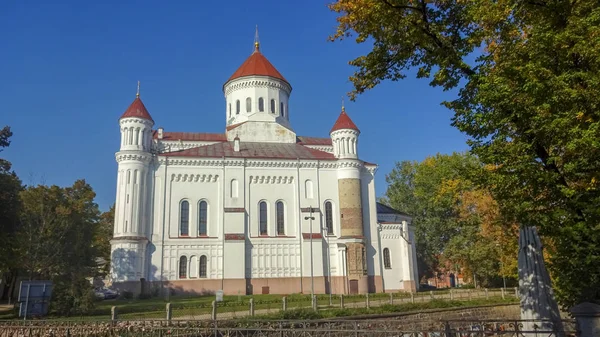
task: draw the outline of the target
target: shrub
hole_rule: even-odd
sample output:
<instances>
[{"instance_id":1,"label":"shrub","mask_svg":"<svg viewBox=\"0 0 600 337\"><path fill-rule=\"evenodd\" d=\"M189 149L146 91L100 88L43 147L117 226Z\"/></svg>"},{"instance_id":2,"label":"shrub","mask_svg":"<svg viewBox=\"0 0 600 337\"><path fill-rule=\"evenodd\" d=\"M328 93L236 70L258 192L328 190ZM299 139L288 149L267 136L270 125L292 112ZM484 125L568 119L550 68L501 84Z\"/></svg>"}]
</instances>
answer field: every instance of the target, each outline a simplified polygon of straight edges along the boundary
<instances>
[{"instance_id":1,"label":"shrub","mask_svg":"<svg viewBox=\"0 0 600 337\"><path fill-rule=\"evenodd\" d=\"M123 290L120 294L120 298L125 299L133 299L133 297L134 297L132 292L127 290Z\"/></svg>"}]
</instances>

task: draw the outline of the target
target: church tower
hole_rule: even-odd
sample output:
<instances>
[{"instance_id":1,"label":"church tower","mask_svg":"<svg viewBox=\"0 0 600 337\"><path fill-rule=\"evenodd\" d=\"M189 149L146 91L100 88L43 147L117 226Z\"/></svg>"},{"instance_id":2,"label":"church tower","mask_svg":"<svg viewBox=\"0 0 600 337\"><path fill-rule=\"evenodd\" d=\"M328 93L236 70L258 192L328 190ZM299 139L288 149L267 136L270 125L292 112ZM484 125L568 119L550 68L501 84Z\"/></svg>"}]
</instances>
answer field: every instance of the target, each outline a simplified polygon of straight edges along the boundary
<instances>
[{"instance_id":1,"label":"church tower","mask_svg":"<svg viewBox=\"0 0 600 337\"><path fill-rule=\"evenodd\" d=\"M120 150L116 154L116 160L118 164L118 171L114 231L111 243L111 275L113 282L136 281L146 277L145 265L146 261L146 250L150 228L149 222L151 181L150 166L152 155L151 151L152 143L152 129L154 122L139 96L139 82L138 84L138 92L135 99L119 119L121 138Z\"/></svg>"},{"instance_id":2,"label":"church tower","mask_svg":"<svg viewBox=\"0 0 600 337\"><path fill-rule=\"evenodd\" d=\"M260 47L257 30L254 45L254 51L230 77L223 86L226 103L226 112L227 137L229 141L233 141L235 137L239 137L242 142L263 142L296 143L296 135L290 125L289 99L292 91L291 85L260 51Z\"/></svg>"},{"instance_id":3,"label":"church tower","mask_svg":"<svg viewBox=\"0 0 600 337\"><path fill-rule=\"evenodd\" d=\"M364 293L368 292L367 262L362 209L361 174L362 163L358 158L358 138L360 131L347 114L342 105L342 110L336 122L330 132L335 156L338 160L338 190L341 226L341 238L345 241L348 265L348 279L350 293Z\"/></svg>"}]
</instances>

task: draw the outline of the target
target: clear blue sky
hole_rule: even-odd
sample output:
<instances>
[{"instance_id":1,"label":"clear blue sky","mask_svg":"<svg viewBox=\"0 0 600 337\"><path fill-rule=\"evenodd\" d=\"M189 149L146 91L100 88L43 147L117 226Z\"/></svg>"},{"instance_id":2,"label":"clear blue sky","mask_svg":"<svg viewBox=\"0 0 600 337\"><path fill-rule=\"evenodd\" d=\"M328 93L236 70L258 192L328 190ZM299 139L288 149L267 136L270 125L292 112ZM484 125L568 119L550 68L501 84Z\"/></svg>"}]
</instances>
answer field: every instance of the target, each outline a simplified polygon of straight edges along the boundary
<instances>
[{"instance_id":1,"label":"clear blue sky","mask_svg":"<svg viewBox=\"0 0 600 337\"><path fill-rule=\"evenodd\" d=\"M117 165L113 156L119 146L118 119L135 97L136 81L141 80L141 97L157 124L167 131L223 132L225 127L225 103L221 88L224 82L252 52L255 24L259 25L261 50L293 86L290 107L291 123L298 135L326 137L340 111L341 97L353 88L347 78L353 70L348 61L368 51L369 45L357 45L353 39L335 43L327 42L327 38L336 28L335 14L327 9L325 1L153 1L5 0L0 2L0 125L10 125L14 133L11 146L0 155L13 163L13 168L26 184L39 183L69 185L78 178L85 178L97 192L97 202L104 211L114 202ZM380 165L376 182L377 194L382 195L386 190L385 176L397 161L422 159L437 152L446 153L466 150L466 137L450 126L451 111L439 105L442 100L452 98L454 94L428 87L428 81L411 78L398 82L387 82L350 103L346 98L346 110L361 130L359 153L363 159Z\"/></svg>"}]
</instances>

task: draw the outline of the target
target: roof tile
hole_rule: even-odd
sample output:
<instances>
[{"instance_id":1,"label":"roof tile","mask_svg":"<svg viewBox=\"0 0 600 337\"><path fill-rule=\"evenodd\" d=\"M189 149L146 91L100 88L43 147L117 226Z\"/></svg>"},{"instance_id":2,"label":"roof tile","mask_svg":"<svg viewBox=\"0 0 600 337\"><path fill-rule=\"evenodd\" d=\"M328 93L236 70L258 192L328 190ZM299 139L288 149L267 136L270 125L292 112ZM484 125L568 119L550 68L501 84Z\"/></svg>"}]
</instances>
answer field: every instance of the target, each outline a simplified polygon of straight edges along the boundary
<instances>
[{"instance_id":1,"label":"roof tile","mask_svg":"<svg viewBox=\"0 0 600 337\"><path fill-rule=\"evenodd\" d=\"M134 117L146 119L153 121L153 120L146 108L141 100L138 96L131 104L123 114L120 118L121 119L130 117Z\"/></svg>"},{"instance_id":2,"label":"roof tile","mask_svg":"<svg viewBox=\"0 0 600 337\"><path fill-rule=\"evenodd\" d=\"M345 129L350 129L358 131L360 130L357 127L354 123L346 113L344 109L342 109L342 111L339 116L337 120L331 130L330 133L338 130Z\"/></svg>"},{"instance_id":3,"label":"roof tile","mask_svg":"<svg viewBox=\"0 0 600 337\"><path fill-rule=\"evenodd\" d=\"M234 79L247 76L259 75L260 76L268 76L276 78L284 81L289 84L283 76L267 59L257 48L251 55L233 74L227 81L228 82Z\"/></svg>"}]
</instances>

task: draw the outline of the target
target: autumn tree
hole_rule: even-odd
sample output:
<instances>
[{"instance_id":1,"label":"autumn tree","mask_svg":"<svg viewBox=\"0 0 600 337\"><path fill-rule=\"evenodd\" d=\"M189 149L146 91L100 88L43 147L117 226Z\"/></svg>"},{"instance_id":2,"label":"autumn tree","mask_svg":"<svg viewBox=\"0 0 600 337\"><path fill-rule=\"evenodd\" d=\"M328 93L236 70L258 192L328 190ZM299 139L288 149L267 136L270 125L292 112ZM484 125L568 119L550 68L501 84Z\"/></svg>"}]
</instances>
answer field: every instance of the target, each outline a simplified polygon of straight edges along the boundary
<instances>
[{"instance_id":1,"label":"autumn tree","mask_svg":"<svg viewBox=\"0 0 600 337\"><path fill-rule=\"evenodd\" d=\"M566 307L584 301L600 302L600 207L600 159L600 57L600 3L595 0L566 1L562 0L503 0L499 1L417 0L337 0L329 8L338 14L338 30L331 36L331 40L343 39L354 35L358 43L373 43L370 52L349 62L358 69L350 78L354 85L351 98L373 88L383 80L403 80L411 67L417 70L416 77L429 79L431 85L445 89L459 88L458 98L443 104L454 111L453 125L468 135L471 149L490 169L489 189L505 214L510 214L522 224L535 225L551 244L553 251L550 267L555 279L559 301Z\"/></svg>"},{"instance_id":2,"label":"autumn tree","mask_svg":"<svg viewBox=\"0 0 600 337\"><path fill-rule=\"evenodd\" d=\"M429 157L421 162L400 161L386 177L388 187L383 202L412 215L417 243L417 255L421 277L431 277L444 265L458 265L471 282L475 276L481 285L490 285L499 274L513 279L517 270L508 268L516 266L517 251L516 247L517 237L512 233L505 231L506 223L500 212L497 204L486 190L482 190L477 182L485 173L481 164L476 157L468 154L456 153L450 155L438 155Z\"/></svg>"},{"instance_id":3,"label":"autumn tree","mask_svg":"<svg viewBox=\"0 0 600 337\"><path fill-rule=\"evenodd\" d=\"M100 276L106 276L108 273L110 268L111 252L111 248L110 241L113 236L114 221L115 213L115 205L113 204L108 211L102 213L95 228L93 243L93 247L95 251L95 255L100 259L101 259L98 272Z\"/></svg>"}]
</instances>

